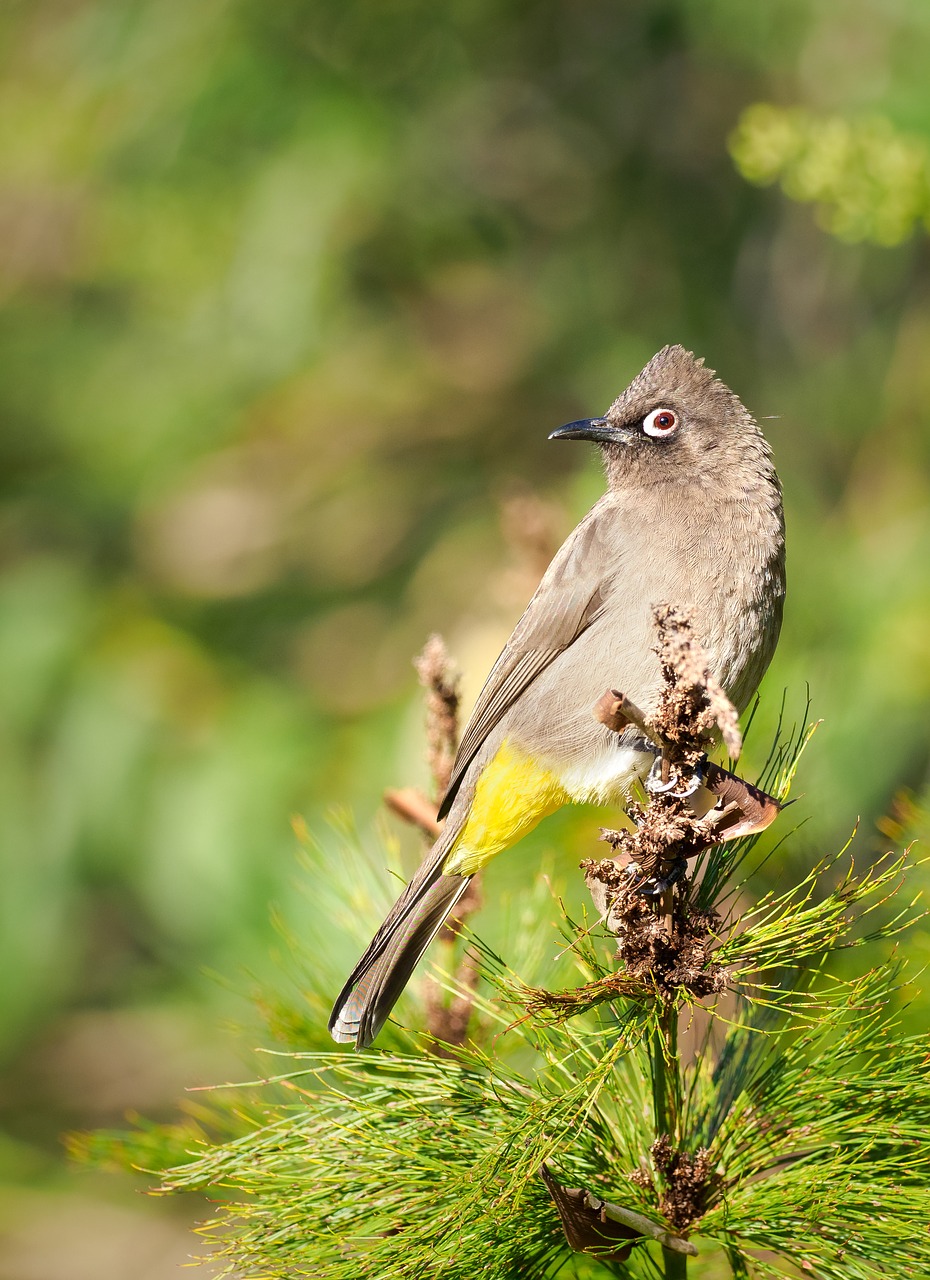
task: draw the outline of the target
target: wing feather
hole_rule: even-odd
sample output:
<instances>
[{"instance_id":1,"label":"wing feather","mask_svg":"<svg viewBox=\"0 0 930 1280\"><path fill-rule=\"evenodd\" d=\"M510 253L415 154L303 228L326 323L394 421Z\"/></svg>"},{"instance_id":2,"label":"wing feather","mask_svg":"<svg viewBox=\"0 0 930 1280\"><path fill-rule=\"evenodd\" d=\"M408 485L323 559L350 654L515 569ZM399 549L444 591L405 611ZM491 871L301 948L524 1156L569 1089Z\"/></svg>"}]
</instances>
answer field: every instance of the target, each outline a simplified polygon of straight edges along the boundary
<instances>
[{"instance_id":1,"label":"wing feather","mask_svg":"<svg viewBox=\"0 0 930 1280\"><path fill-rule=\"evenodd\" d=\"M506 712L537 677L587 629L599 614L604 598L608 566L597 552L600 546L596 507L577 528L558 552L485 683L463 735L451 775L449 787L440 807L439 818L445 817L454 800L468 766Z\"/></svg>"}]
</instances>

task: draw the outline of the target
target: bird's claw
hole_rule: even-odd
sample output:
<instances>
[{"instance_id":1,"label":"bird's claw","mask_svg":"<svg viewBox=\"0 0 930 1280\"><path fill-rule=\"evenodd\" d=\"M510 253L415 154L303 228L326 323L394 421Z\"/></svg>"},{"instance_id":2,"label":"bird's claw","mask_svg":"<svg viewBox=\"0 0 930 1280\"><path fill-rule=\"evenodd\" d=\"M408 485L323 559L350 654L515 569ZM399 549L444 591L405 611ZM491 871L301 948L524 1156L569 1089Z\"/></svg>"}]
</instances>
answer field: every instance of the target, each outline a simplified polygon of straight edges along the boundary
<instances>
[{"instance_id":1,"label":"bird's claw","mask_svg":"<svg viewBox=\"0 0 930 1280\"><path fill-rule=\"evenodd\" d=\"M635 892L643 897L651 899L658 899L681 878L687 869L687 859L678 857L668 868L663 876L651 876L635 887Z\"/></svg>"},{"instance_id":2,"label":"bird's claw","mask_svg":"<svg viewBox=\"0 0 930 1280\"><path fill-rule=\"evenodd\" d=\"M704 783L704 766L706 762L706 756L702 756L695 765L683 789L675 789L680 787L681 779L673 776L666 781L662 781L663 756L657 756L644 783L645 789L650 795L665 794L678 799L689 799Z\"/></svg>"}]
</instances>

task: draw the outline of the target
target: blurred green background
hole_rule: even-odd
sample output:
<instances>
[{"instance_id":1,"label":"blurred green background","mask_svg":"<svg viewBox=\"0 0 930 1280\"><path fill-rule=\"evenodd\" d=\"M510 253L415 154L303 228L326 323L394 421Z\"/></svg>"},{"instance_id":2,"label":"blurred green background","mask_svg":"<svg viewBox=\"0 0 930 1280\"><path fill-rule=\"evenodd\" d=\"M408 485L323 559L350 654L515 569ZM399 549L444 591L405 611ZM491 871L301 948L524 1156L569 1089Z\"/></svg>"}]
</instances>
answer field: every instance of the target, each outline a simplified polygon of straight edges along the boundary
<instances>
[{"instance_id":1,"label":"blurred green background","mask_svg":"<svg viewBox=\"0 0 930 1280\"><path fill-rule=\"evenodd\" d=\"M189 1249L183 1207L156 1212L119 1184L61 1171L56 1134L66 1126L115 1122L128 1108L166 1115L186 1084L241 1075L239 1051L220 1026L269 959L271 902L287 914L295 875L293 813L318 833L335 805L369 830L384 786L425 780L413 658L430 630L443 631L464 672L469 702L557 544L602 488L592 453L545 443L555 425L601 411L658 346L678 340L704 355L763 421L786 489L790 588L784 633L752 738L763 756L786 689L789 720L803 716L809 683L813 715L825 721L802 767L794 861L832 850L861 818L857 858L920 832L928 779L930 688L930 273L930 9L920 0L783 0L669 0L428 3L424 0L7 0L0 11L4 71L0 91L0 793L2 797L0 1178L1 1280L169 1275ZM581 836L561 841L568 866L595 825L587 814Z\"/></svg>"}]
</instances>

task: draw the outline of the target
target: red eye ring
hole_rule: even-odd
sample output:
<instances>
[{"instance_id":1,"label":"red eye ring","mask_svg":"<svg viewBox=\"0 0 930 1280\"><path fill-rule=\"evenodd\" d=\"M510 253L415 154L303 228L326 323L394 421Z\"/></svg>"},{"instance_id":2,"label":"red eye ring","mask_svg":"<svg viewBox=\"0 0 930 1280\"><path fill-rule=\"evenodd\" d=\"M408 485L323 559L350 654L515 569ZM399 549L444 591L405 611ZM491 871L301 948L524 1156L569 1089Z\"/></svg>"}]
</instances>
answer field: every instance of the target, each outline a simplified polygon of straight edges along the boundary
<instances>
[{"instance_id":1,"label":"red eye ring","mask_svg":"<svg viewBox=\"0 0 930 1280\"><path fill-rule=\"evenodd\" d=\"M678 416L674 410L666 407L660 407L646 415L643 421L643 431L654 438L660 438L669 436L675 432L679 424Z\"/></svg>"}]
</instances>

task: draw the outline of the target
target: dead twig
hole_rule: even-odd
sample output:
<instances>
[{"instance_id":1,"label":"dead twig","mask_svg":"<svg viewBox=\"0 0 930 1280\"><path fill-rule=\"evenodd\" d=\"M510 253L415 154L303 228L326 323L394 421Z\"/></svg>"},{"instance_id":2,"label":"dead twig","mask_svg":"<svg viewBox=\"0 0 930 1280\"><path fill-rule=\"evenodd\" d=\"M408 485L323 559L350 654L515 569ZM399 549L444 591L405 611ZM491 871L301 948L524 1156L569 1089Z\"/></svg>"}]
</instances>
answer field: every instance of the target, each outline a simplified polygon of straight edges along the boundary
<instances>
[{"instance_id":1,"label":"dead twig","mask_svg":"<svg viewBox=\"0 0 930 1280\"><path fill-rule=\"evenodd\" d=\"M620 690L608 689L594 705L593 716L610 731L657 748L657 763L645 783L649 803L627 803L633 830L601 831L616 856L580 864L600 918L617 940L618 972L569 993L525 992L527 1012L559 1020L608 999L638 999L655 1003L655 1031L652 1049L652 1083L657 1137L649 1152L653 1173L634 1169L629 1178L649 1191L670 1231L622 1206L608 1204L583 1188L563 1188L543 1169L570 1247L620 1262L626 1257L636 1236L649 1236L662 1243L666 1274L678 1274L684 1264L673 1256L697 1252L684 1235L720 1197L722 1186L709 1150L687 1151L681 1141L682 1089L678 1037L678 1007L683 1000L698 1000L725 991L728 975L714 957L722 923L714 907L699 908L686 875L687 858L734 837L765 828L781 807L773 798L706 759L717 732L735 759L742 747L736 712L711 672L689 617L666 605L654 610L663 688L654 710L648 716ZM707 791L715 798L708 810Z\"/></svg>"},{"instance_id":2,"label":"dead twig","mask_svg":"<svg viewBox=\"0 0 930 1280\"><path fill-rule=\"evenodd\" d=\"M456 982L459 988L447 1004L443 1002L443 991L438 981L430 975L425 984L423 994L428 1032L434 1038L433 1053L439 1058L455 1058L455 1048L465 1043L480 975L477 960L477 953L471 949L467 949L456 971Z\"/></svg>"},{"instance_id":3,"label":"dead twig","mask_svg":"<svg viewBox=\"0 0 930 1280\"><path fill-rule=\"evenodd\" d=\"M433 634L414 664L426 694L426 718L427 756L436 796L433 802L415 788L390 789L384 793L384 802L391 811L421 831L431 847L442 831L442 824L437 818L438 806L448 787L459 738L459 679L441 636ZM478 980L477 956L467 950L454 971L460 992L447 1001L439 983L428 975L423 988L427 1030L435 1042L434 1050L438 1056L449 1056L453 1047L465 1043ZM466 921L481 905L480 879L476 876L471 881L454 912L444 923L437 939L450 948L454 945Z\"/></svg>"},{"instance_id":4,"label":"dead twig","mask_svg":"<svg viewBox=\"0 0 930 1280\"><path fill-rule=\"evenodd\" d=\"M559 1183L552 1175L547 1166L542 1165L540 1174L554 1202L569 1246L576 1251L593 1253L602 1259L622 1262L630 1255L633 1241L642 1237L654 1239L671 1251L690 1256L697 1256L696 1246L640 1213L603 1200L584 1188L568 1188Z\"/></svg>"},{"instance_id":5,"label":"dead twig","mask_svg":"<svg viewBox=\"0 0 930 1280\"><path fill-rule=\"evenodd\" d=\"M442 637L432 633L414 664L421 684L426 691L426 723L428 758L438 806L447 791L457 750L459 734L460 677L454 668Z\"/></svg>"},{"instance_id":6,"label":"dead twig","mask_svg":"<svg viewBox=\"0 0 930 1280\"><path fill-rule=\"evenodd\" d=\"M664 604L654 611L658 633L658 652L666 681L666 688L656 727L662 732L664 718L676 741L679 735L687 739L704 738L715 724L732 759L738 759L743 747L737 712L708 664L705 652L695 633L692 618L683 610Z\"/></svg>"},{"instance_id":7,"label":"dead twig","mask_svg":"<svg viewBox=\"0 0 930 1280\"><path fill-rule=\"evenodd\" d=\"M663 605L655 610L658 658L665 684L654 713L648 716L622 690L608 689L592 708L594 717L613 732L623 733L632 728L658 749L661 768L655 770L649 804L628 803L633 830L603 831L601 837L612 846L614 857L582 863L587 885L602 920L618 940L619 973L597 993L583 988L574 993L533 992L533 1009L556 1017L621 992L631 984L649 987L667 1001L681 988L697 999L723 990L726 976L713 958L720 923L714 911L698 911L690 905L685 861L717 844L765 829L780 811L777 800L705 758L717 728L734 757L740 750L737 713L710 671L690 618L681 611ZM716 799L708 810L707 793Z\"/></svg>"},{"instance_id":8,"label":"dead twig","mask_svg":"<svg viewBox=\"0 0 930 1280\"><path fill-rule=\"evenodd\" d=\"M593 707L594 718L613 731L619 733L631 725L639 729L642 734L663 752L670 746L649 723L644 713L622 692L614 688L605 692Z\"/></svg>"},{"instance_id":9,"label":"dead twig","mask_svg":"<svg viewBox=\"0 0 930 1280\"><path fill-rule=\"evenodd\" d=\"M442 825L437 818L437 805L415 788L403 788L384 791L383 801L390 810L405 821L417 827L433 842L441 831Z\"/></svg>"}]
</instances>

